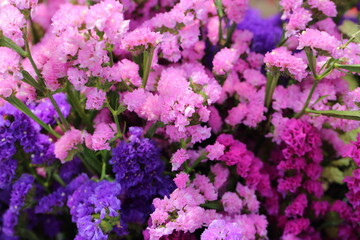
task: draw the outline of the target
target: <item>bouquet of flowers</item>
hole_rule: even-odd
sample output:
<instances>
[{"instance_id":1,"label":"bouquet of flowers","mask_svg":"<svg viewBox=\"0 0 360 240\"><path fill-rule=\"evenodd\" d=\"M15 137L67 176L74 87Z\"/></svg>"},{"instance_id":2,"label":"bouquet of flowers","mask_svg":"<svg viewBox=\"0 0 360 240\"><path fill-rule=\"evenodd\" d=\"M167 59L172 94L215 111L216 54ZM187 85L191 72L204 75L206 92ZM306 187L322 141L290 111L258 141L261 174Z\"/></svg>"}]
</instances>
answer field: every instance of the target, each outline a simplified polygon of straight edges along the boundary
<instances>
[{"instance_id":1,"label":"bouquet of flowers","mask_svg":"<svg viewBox=\"0 0 360 240\"><path fill-rule=\"evenodd\" d=\"M1 0L0 8L0 239L9 240L21 239L88 240L124 239L169 240L261 240L270 239L293 240L313 240L330 239L355 240L360 238L360 134L360 92L358 74L360 70L360 42L358 9L360 5L357 0L279 0L279 13L266 18L246 0Z\"/></svg>"}]
</instances>

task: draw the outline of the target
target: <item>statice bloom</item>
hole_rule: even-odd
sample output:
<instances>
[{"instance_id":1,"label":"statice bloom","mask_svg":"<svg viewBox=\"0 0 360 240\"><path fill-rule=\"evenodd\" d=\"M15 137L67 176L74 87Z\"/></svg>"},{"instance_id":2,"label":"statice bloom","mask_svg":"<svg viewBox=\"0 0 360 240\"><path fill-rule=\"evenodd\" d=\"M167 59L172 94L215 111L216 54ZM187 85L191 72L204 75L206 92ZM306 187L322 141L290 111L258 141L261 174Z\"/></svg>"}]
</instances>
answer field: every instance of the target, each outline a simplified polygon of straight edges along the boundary
<instances>
[{"instance_id":1,"label":"statice bloom","mask_svg":"<svg viewBox=\"0 0 360 240\"><path fill-rule=\"evenodd\" d=\"M120 142L117 147L112 150L112 157L109 162L112 166L117 180L122 186L122 191L127 193L128 196L147 195L154 194L157 190L156 185L161 184L155 176L159 177L163 169L163 166L160 160L160 153L158 148L152 140L134 134L136 129L142 130L141 128L131 127L129 140L128 142L124 141ZM136 187L142 185L141 191ZM148 194L141 194L146 193Z\"/></svg>"},{"instance_id":2,"label":"statice bloom","mask_svg":"<svg viewBox=\"0 0 360 240\"><path fill-rule=\"evenodd\" d=\"M10 185L10 184L12 180L15 175L15 173L17 166L17 161L13 159L3 159L2 161L1 159L0 166L1 171L0 174L0 189L3 189Z\"/></svg>"},{"instance_id":3,"label":"statice bloom","mask_svg":"<svg viewBox=\"0 0 360 240\"><path fill-rule=\"evenodd\" d=\"M177 189L168 196L163 199L156 198L153 202L155 210L151 215L151 225L147 228L150 236L150 240L157 240L166 235L170 235L175 230L193 233L197 229L210 224L216 215L214 210L206 210L199 206L200 204L205 203L205 199L198 189L194 188L194 186L190 186L184 189Z\"/></svg>"},{"instance_id":4,"label":"statice bloom","mask_svg":"<svg viewBox=\"0 0 360 240\"><path fill-rule=\"evenodd\" d=\"M32 108L32 112L36 115L44 122L47 124L52 125L56 124L56 119L60 119L52 104L49 99L42 99L36 106ZM66 99L66 95L63 93L59 93L54 95L53 96L58 105L60 109L60 110L65 118L70 114L71 107L70 106Z\"/></svg>"},{"instance_id":5,"label":"statice bloom","mask_svg":"<svg viewBox=\"0 0 360 240\"><path fill-rule=\"evenodd\" d=\"M276 15L270 18L262 18L260 12L256 9L252 8L246 11L245 19L237 25L237 29L248 30L253 33L253 36L251 46L251 50L260 53L265 53L275 48L277 44L280 40L282 32L280 16Z\"/></svg>"},{"instance_id":6,"label":"statice bloom","mask_svg":"<svg viewBox=\"0 0 360 240\"><path fill-rule=\"evenodd\" d=\"M239 230L240 226L233 222L227 222L224 220L214 220L204 232L202 233L201 238L203 240L208 240L229 239L240 239L243 237Z\"/></svg>"},{"instance_id":7,"label":"statice bloom","mask_svg":"<svg viewBox=\"0 0 360 240\"><path fill-rule=\"evenodd\" d=\"M9 2L17 7L18 9L23 10L27 10L32 8L37 5L38 1L39 0L10 0Z\"/></svg>"},{"instance_id":8,"label":"statice bloom","mask_svg":"<svg viewBox=\"0 0 360 240\"><path fill-rule=\"evenodd\" d=\"M245 179L248 186L253 189L257 189L260 193L264 195L268 195L270 191L269 178L268 174L262 172L261 168L263 164L258 158L254 156L254 153L248 150L245 144L244 144L239 141L234 139L231 135L221 134L217 139L218 142L226 147L227 150L224 153L219 159L229 166L236 165L236 170L237 174Z\"/></svg>"},{"instance_id":9,"label":"statice bloom","mask_svg":"<svg viewBox=\"0 0 360 240\"><path fill-rule=\"evenodd\" d=\"M68 131L55 143L55 147L54 151L55 155L60 161L64 162L68 160L71 160L76 151L78 145L82 144L84 141L84 137L83 133L79 130L75 129L72 129Z\"/></svg>"},{"instance_id":10,"label":"statice bloom","mask_svg":"<svg viewBox=\"0 0 360 240\"><path fill-rule=\"evenodd\" d=\"M172 167L172 171L177 171L186 160L189 159L189 155L187 153L185 149L178 149L173 155L171 159Z\"/></svg>"},{"instance_id":11,"label":"statice bloom","mask_svg":"<svg viewBox=\"0 0 360 240\"><path fill-rule=\"evenodd\" d=\"M291 36L295 34L301 30L305 29L307 25L312 19L312 13L308 10L304 8L300 7L302 8L299 8L290 15L288 24L286 26L287 33L286 34L287 36Z\"/></svg>"},{"instance_id":12,"label":"statice bloom","mask_svg":"<svg viewBox=\"0 0 360 240\"><path fill-rule=\"evenodd\" d=\"M245 17L245 13L248 7L248 4L249 0L223 0L222 3L225 8L225 12L226 12L228 18L233 21L237 23L241 22L244 18Z\"/></svg>"},{"instance_id":13,"label":"statice bloom","mask_svg":"<svg viewBox=\"0 0 360 240\"><path fill-rule=\"evenodd\" d=\"M307 30L303 32L298 39L299 40L299 44L298 49L302 49L305 47L309 47L313 49L314 50L321 50L326 52L334 57L337 57L336 52L337 54L338 47L340 47L341 43L340 41L326 32L317 30L315 29L305 29Z\"/></svg>"},{"instance_id":14,"label":"statice bloom","mask_svg":"<svg viewBox=\"0 0 360 240\"><path fill-rule=\"evenodd\" d=\"M284 47L280 47L265 55L264 61L269 68L273 67L278 69L283 72L288 71L296 80L300 81L304 79L308 74L306 70L307 69L307 65L305 61L301 58L295 56L289 51Z\"/></svg>"},{"instance_id":15,"label":"statice bloom","mask_svg":"<svg viewBox=\"0 0 360 240\"><path fill-rule=\"evenodd\" d=\"M85 137L86 146L90 149L97 151L102 150L110 150L110 141L115 135L117 131L116 125L113 123L109 124L105 123L99 123L99 124L95 126L95 130L93 134L91 136L90 134Z\"/></svg>"},{"instance_id":16,"label":"statice bloom","mask_svg":"<svg viewBox=\"0 0 360 240\"><path fill-rule=\"evenodd\" d=\"M307 198L305 194L301 194L297 196L293 201L285 210L285 214L287 217L296 216L303 216L304 210L307 206L308 203Z\"/></svg>"},{"instance_id":17,"label":"statice bloom","mask_svg":"<svg viewBox=\"0 0 360 240\"><path fill-rule=\"evenodd\" d=\"M121 189L120 184L116 182L110 182L106 180L103 180L99 182L94 182L90 180L87 180L75 190L69 198L66 205L70 208L70 212L72 216L72 221L77 224L79 237L83 237L84 239L103 240L107 239L107 231L110 229L102 229L100 223L103 221L110 225L111 230L114 225L119 224L120 199L119 201L118 196L120 195Z\"/></svg>"},{"instance_id":18,"label":"statice bloom","mask_svg":"<svg viewBox=\"0 0 360 240\"><path fill-rule=\"evenodd\" d=\"M134 91L125 93L123 100L129 111L135 111L141 117L151 121L161 120L166 126L166 135L173 141L178 141L190 137L192 143L200 142L210 137L210 133L211 129L205 126L199 124L208 121L210 113L206 105L214 103L219 99L221 92L221 88L215 79L210 77L203 66L195 64L186 64L176 67L170 67L162 71L160 78L157 84L157 92L153 93L142 89L138 89Z\"/></svg>"},{"instance_id":19,"label":"statice bloom","mask_svg":"<svg viewBox=\"0 0 360 240\"><path fill-rule=\"evenodd\" d=\"M311 8L316 8L321 11L326 15L329 17L335 17L337 14L336 6L334 2L330 0L309 0L307 1Z\"/></svg>"},{"instance_id":20,"label":"statice bloom","mask_svg":"<svg viewBox=\"0 0 360 240\"><path fill-rule=\"evenodd\" d=\"M35 208L35 213L51 213L54 209L56 207L60 207L58 208L65 206L68 198L75 190L87 181L88 181L88 177L84 174L81 174L75 178L65 187L60 187L55 191L41 198ZM71 162L68 163L71 164Z\"/></svg>"},{"instance_id":21,"label":"statice bloom","mask_svg":"<svg viewBox=\"0 0 360 240\"><path fill-rule=\"evenodd\" d=\"M106 0L98 3L90 7L89 11L87 12L86 21L85 20L87 29L95 29L98 31L104 32L107 39L112 44L120 42L123 35L128 30L129 26L129 20L124 20L123 11L123 5L117 1L113 0Z\"/></svg>"},{"instance_id":22,"label":"statice bloom","mask_svg":"<svg viewBox=\"0 0 360 240\"><path fill-rule=\"evenodd\" d=\"M31 119L9 104L7 104L0 108L0 137L2 141L0 143L0 148L4 149L0 158L2 164L7 164L9 168L7 173L4 173L4 178L6 175L8 180L12 179L9 174L13 171L16 164L13 162L12 157L17 151L17 143L23 150L18 149L18 151L23 151L26 153L30 154L31 161L35 164L48 164L54 162L54 146L50 137L40 133L39 125L30 120Z\"/></svg>"},{"instance_id":23,"label":"statice bloom","mask_svg":"<svg viewBox=\"0 0 360 240\"><path fill-rule=\"evenodd\" d=\"M26 22L23 14L21 13L19 9L14 6L9 4L5 4L0 7L0 29L4 35L12 40L17 44L21 46L25 45L24 44L22 29L25 27Z\"/></svg>"},{"instance_id":24,"label":"statice bloom","mask_svg":"<svg viewBox=\"0 0 360 240\"><path fill-rule=\"evenodd\" d=\"M285 235L288 234L298 235L303 231L307 230L310 224L310 223L309 219L305 218L301 218L297 219L291 220L286 223L284 233Z\"/></svg>"},{"instance_id":25,"label":"statice bloom","mask_svg":"<svg viewBox=\"0 0 360 240\"><path fill-rule=\"evenodd\" d=\"M161 42L161 34L152 31L148 28L137 28L137 29L125 35L125 36L122 40L122 47L125 49L133 51L145 50L151 47L154 47Z\"/></svg>"},{"instance_id":26,"label":"statice bloom","mask_svg":"<svg viewBox=\"0 0 360 240\"><path fill-rule=\"evenodd\" d=\"M351 144L347 146L343 154L344 157L351 157L353 159L357 166L360 166L360 135L358 135L356 141L351 142Z\"/></svg>"},{"instance_id":27,"label":"statice bloom","mask_svg":"<svg viewBox=\"0 0 360 240\"><path fill-rule=\"evenodd\" d=\"M346 182L349 189L349 191L346 195L349 200L349 201L353 206L354 208L359 209L360 207L360 189L359 185L360 179L360 169L355 169L357 170L354 170L351 177L346 177L344 181L345 182Z\"/></svg>"},{"instance_id":28,"label":"statice bloom","mask_svg":"<svg viewBox=\"0 0 360 240\"><path fill-rule=\"evenodd\" d=\"M184 189L186 187L187 183L189 180L189 174L187 174L183 172L180 173L175 176L174 181L176 185L179 189Z\"/></svg>"},{"instance_id":29,"label":"statice bloom","mask_svg":"<svg viewBox=\"0 0 360 240\"><path fill-rule=\"evenodd\" d=\"M213 145L208 145L206 148L209 154L206 156L211 160L219 159L224 153L225 147L225 146L217 142Z\"/></svg>"},{"instance_id":30,"label":"statice bloom","mask_svg":"<svg viewBox=\"0 0 360 240\"><path fill-rule=\"evenodd\" d=\"M348 95L351 99L352 101L356 102L360 102L360 89L359 87L354 90L348 93Z\"/></svg>"},{"instance_id":31,"label":"statice bloom","mask_svg":"<svg viewBox=\"0 0 360 240\"><path fill-rule=\"evenodd\" d=\"M214 65L213 69L214 73L219 74L217 75L222 75L230 71L233 67L239 55L235 49L224 48L214 56L213 65Z\"/></svg>"},{"instance_id":32,"label":"statice bloom","mask_svg":"<svg viewBox=\"0 0 360 240\"><path fill-rule=\"evenodd\" d=\"M92 88L86 95L87 99L86 104L86 109L90 109L101 110L106 100L106 94L105 92L101 90L96 88Z\"/></svg>"},{"instance_id":33,"label":"statice bloom","mask_svg":"<svg viewBox=\"0 0 360 240\"><path fill-rule=\"evenodd\" d=\"M3 225L2 230L5 235L10 236L14 236L15 232L15 228L18 223L18 217L22 208L25 203L25 199L27 195L31 189L34 181L34 177L28 174L23 174L14 184L12 187L9 209L4 213L3 218Z\"/></svg>"}]
</instances>

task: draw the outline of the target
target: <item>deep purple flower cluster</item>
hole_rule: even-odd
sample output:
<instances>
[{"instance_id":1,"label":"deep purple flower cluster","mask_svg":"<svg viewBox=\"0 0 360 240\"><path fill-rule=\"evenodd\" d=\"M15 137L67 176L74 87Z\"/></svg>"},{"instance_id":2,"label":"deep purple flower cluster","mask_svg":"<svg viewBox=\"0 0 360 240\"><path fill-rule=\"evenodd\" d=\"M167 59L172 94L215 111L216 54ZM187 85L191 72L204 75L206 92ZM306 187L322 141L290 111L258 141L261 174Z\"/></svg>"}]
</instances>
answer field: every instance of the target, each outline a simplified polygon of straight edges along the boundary
<instances>
[{"instance_id":1,"label":"deep purple flower cluster","mask_svg":"<svg viewBox=\"0 0 360 240\"><path fill-rule=\"evenodd\" d=\"M135 197L140 196L146 198L156 195L162 188L163 184L161 176L164 168L163 164L160 159L160 151L152 140L141 137L142 133L141 128L131 127L130 130L130 135L128 142L122 141L117 147L113 149L112 156L110 163L113 167L116 179L122 186L122 192L126 192L127 197Z\"/></svg>"},{"instance_id":2,"label":"deep purple flower cluster","mask_svg":"<svg viewBox=\"0 0 360 240\"><path fill-rule=\"evenodd\" d=\"M35 209L35 213L50 213L56 207L60 208L61 207L65 206L69 196L70 195L79 187L83 184L88 181L88 177L84 174L81 174L75 178L65 187L60 187L52 193L41 198L38 203Z\"/></svg>"},{"instance_id":3,"label":"deep purple flower cluster","mask_svg":"<svg viewBox=\"0 0 360 240\"><path fill-rule=\"evenodd\" d=\"M18 217L23 206L24 206L26 197L30 191L32 187L34 181L34 177L28 174L23 174L14 184L12 188L9 209L4 213L3 218L3 225L2 230L5 235L9 236L13 236L15 233L15 227L18 222Z\"/></svg>"},{"instance_id":4,"label":"deep purple flower cluster","mask_svg":"<svg viewBox=\"0 0 360 240\"><path fill-rule=\"evenodd\" d=\"M163 175L164 165L160 158L160 151L153 141L142 137L143 131L141 128L134 127L130 127L130 135L127 142L123 141L117 147L113 149L112 156L109 164L112 164L116 179L122 185L122 192L124 195L124 199L122 207L122 215L121 217L123 229L119 230L119 234L124 234L126 231L125 223L133 222L144 223L152 209L152 199L157 196L161 197L169 194L174 189L174 185L170 178Z\"/></svg>"},{"instance_id":5,"label":"deep purple flower cluster","mask_svg":"<svg viewBox=\"0 0 360 240\"><path fill-rule=\"evenodd\" d=\"M56 119L59 119L58 113L56 112L54 107L52 103L47 99L43 100L34 107L32 109L33 113L39 117L43 122L47 124L52 125L56 124ZM71 108L70 105L67 101L66 96L64 93L58 93L53 96L55 101L56 101L59 106L60 110L64 116L65 117L67 117L70 113Z\"/></svg>"},{"instance_id":6,"label":"deep purple flower cluster","mask_svg":"<svg viewBox=\"0 0 360 240\"><path fill-rule=\"evenodd\" d=\"M53 143L51 138L47 135L41 133L39 125L31 120L30 118L9 104L7 104L0 108L0 115L2 116L0 120L0 147L1 151L0 160L0 189L8 186L14 176L17 165L17 161L14 160L14 153L21 154L18 148L19 144L26 155L29 154L32 164L50 164L55 160ZM54 124L57 116L54 109L49 100L47 100L30 107L35 114L47 124ZM66 101L66 95L62 94L55 94L54 97L58 103L60 108L65 116L68 116L70 111L70 106Z\"/></svg>"},{"instance_id":7,"label":"deep purple flower cluster","mask_svg":"<svg viewBox=\"0 0 360 240\"><path fill-rule=\"evenodd\" d=\"M73 222L77 223L78 232L77 239L83 239L102 240L108 237L107 233L111 232L114 226L120 226L120 212L119 214L120 206L120 201L117 197L120 195L121 189L120 184L116 182L110 182L106 180L95 182L91 180L88 180L78 187L68 199L67 206L69 207Z\"/></svg>"},{"instance_id":8,"label":"deep purple flower cluster","mask_svg":"<svg viewBox=\"0 0 360 240\"><path fill-rule=\"evenodd\" d=\"M246 11L245 19L239 24L237 26L238 29L247 30L251 31L253 34L253 40L251 46L251 50L258 53L265 53L274 49L279 42L282 34L281 22L280 15L278 14L274 16L269 18L265 18L261 17L261 13L257 9L251 8Z\"/></svg>"}]
</instances>

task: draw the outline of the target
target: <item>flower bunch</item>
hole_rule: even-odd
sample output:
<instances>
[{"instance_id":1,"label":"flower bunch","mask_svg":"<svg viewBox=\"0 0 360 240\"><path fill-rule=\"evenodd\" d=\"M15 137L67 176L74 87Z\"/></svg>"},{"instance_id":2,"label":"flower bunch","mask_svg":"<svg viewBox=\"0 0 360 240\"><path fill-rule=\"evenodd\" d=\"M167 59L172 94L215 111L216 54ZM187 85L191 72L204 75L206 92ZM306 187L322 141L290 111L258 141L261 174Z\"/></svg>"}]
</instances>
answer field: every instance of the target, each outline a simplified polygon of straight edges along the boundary
<instances>
[{"instance_id":1,"label":"flower bunch","mask_svg":"<svg viewBox=\"0 0 360 240\"><path fill-rule=\"evenodd\" d=\"M116 0L66 1L7 0L0 5L0 239L64 239L87 240L127 239L166 240L278 239L285 240L310 239L358 239L360 227L360 119L360 90L359 86L360 58L359 36L354 17L358 1L316 0L279 0L280 11L266 17L247 0L120 1Z\"/></svg>"}]
</instances>

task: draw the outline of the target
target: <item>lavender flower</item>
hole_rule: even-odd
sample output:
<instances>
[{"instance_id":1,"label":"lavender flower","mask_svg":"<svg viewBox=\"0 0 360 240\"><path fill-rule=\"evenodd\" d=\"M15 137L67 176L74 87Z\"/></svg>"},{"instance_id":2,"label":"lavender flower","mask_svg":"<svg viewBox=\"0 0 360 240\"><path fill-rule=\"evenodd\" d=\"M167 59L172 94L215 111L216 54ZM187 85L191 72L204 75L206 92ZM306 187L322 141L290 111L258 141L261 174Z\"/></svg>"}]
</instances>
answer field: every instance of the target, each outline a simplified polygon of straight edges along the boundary
<instances>
[{"instance_id":1,"label":"lavender flower","mask_svg":"<svg viewBox=\"0 0 360 240\"><path fill-rule=\"evenodd\" d=\"M280 40L282 32L280 15L276 15L270 18L262 18L259 11L251 7L247 12L243 22L239 23L237 27L238 29L247 30L251 31L254 34L252 43L251 50L260 53L265 53L274 49Z\"/></svg>"},{"instance_id":2,"label":"lavender flower","mask_svg":"<svg viewBox=\"0 0 360 240\"><path fill-rule=\"evenodd\" d=\"M28 174L24 174L13 184L11 195L9 209L4 213L3 218L3 226L2 230L5 235L11 236L15 235L15 228L18 223L18 217L20 213L21 209L24 205L25 203L25 199L27 195L31 189L34 181L34 177Z\"/></svg>"}]
</instances>

